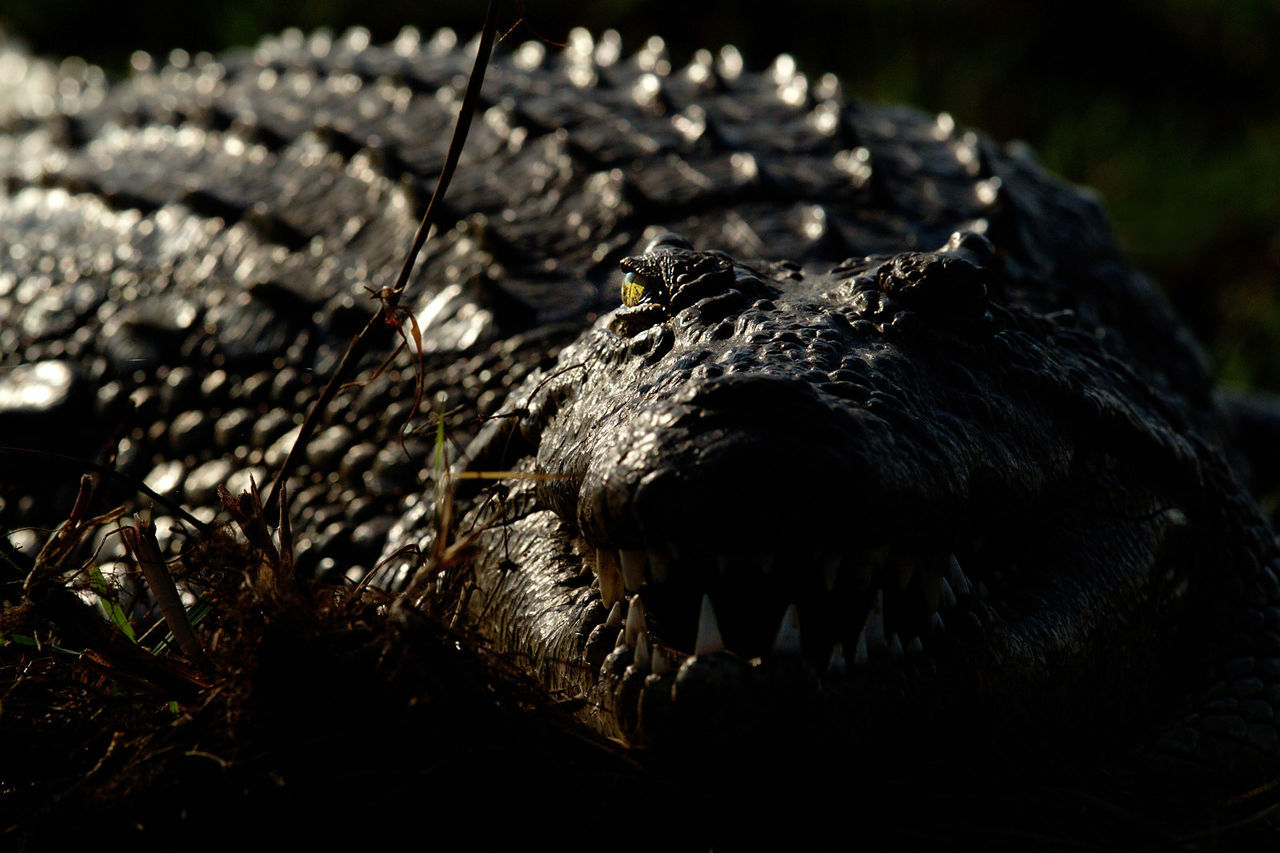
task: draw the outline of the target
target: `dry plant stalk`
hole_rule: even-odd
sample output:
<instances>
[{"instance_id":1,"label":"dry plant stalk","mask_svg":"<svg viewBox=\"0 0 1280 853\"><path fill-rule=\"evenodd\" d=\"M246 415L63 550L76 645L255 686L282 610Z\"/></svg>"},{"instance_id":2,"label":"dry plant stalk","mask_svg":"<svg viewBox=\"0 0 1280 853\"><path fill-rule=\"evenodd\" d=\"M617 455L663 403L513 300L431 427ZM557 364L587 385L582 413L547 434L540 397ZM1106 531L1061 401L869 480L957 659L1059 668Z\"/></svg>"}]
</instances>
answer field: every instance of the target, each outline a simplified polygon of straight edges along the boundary
<instances>
[{"instance_id":1,"label":"dry plant stalk","mask_svg":"<svg viewBox=\"0 0 1280 853\"><path fill-rule=\"evenodd\" d=\"M400 301L418 257L435 226L443 200L456 168L479 102L480 92L496 38L501 5L500 0L490 0L477 52L443 166L436 185L395 285L378 293L379 307L366 325L352 340L316 401L312 405L303 422L298 436L278 471L263 506L267 514L276 507L280 493L315 431L320 417L338 391L349 368L355 365L371 344L372 334L377 328L403 330L396 319ZM421 353L420 335L415 328L414 334L419 340L417 353Z\"/></svg>"},{"instance_id":2,"label":"dry plant stalk","mask_svg":"<svg viewBox=\"0 0 1280 853\"><path fill-rule=\"evenodd\" d=\"M175 583L168 569L157 540L154 527L150 521L135 516L135 525L120 528L120 534L126 546L140 568L147 584L155 598L162 615L179 648L187 658L198 665L206 668L209 664L184 607Z\"/></svg>"}]
</instances>

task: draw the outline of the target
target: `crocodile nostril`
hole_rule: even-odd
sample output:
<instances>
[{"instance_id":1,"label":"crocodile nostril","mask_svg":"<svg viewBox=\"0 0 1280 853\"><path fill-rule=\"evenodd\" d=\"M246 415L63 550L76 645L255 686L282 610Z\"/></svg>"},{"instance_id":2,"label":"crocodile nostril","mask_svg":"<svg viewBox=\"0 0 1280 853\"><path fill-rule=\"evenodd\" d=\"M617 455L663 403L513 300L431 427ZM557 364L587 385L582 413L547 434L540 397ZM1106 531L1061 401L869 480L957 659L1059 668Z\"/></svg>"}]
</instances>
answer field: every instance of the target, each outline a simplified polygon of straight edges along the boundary
<instances>
[{"instance_id":1,"label":"crocodile nostril","mask_svg":"<svg viewBox=\"0 0 1280 853\"><path fill-rule=\"evenodd\" d=\"M959 255L936 253L907 253L894 258L878 271L877 284L879 289L905 306L931 316L973 317L982 314L987 308L987 271Z\"/></svg>"}]
</instances>

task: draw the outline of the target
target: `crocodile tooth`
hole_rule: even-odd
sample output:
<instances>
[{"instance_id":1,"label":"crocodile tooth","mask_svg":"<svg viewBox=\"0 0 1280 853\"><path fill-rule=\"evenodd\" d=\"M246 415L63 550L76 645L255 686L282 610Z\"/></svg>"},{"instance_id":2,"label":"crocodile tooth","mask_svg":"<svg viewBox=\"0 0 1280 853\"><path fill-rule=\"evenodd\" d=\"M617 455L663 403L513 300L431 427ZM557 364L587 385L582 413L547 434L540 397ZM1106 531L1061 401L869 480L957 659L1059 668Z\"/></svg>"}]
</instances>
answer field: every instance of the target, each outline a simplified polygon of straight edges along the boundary
<instances>
[{"instance_id":1,"label":"crocodile tooth","mask_svg":"<svg viewBox=\"0 0 1280 853\"><path fill-rule=\"evenodd\" d=\"M910 642L906 650L908 654L919 654L923 652L923 644L921 638L918 636L914 636Z\"/></svg>"},{"instance_id":2,"label":"crocodile tooth","mask_svg":"<svg viewBox=\"0 0 1280 853\"><path fill-rule=\"evenodd\" d=\"M619 551L619 557L621 568L621 572L627 592L633 592L639 589L644 581L644 571L646 560L644 551L637 549L624 549Z\"/></svg>"},{"instance_id":3,"label":"crocodile tooth","mask_svg":"<svg viewBox=\"0 0 1280 853\"><path fill-rule=\"evenodd\" d=\"M990 592L986 585L983 581L979 581L977 587L977 592L978 596L981 600L985 601L990 599Z\"/></svg>"},{"instance_id":4,"label":"crocodile tooth","mask_svg":"<svg viewBox=\"0 0 1280 853\"><path fill-rule=\"evenodd\" d=\"M705 593L701 603L697 634L695 644L695 655L700 657L723 652L725 648L711 601Z\"/></svg>"},{"instance_id":5,"label":"crocodile tooth","mask_svg":"<svg viewBox=\"0 0 1280 853\"><path fill-rule=\"evenodd\" d=\"M949 610L957 605L957 599L955 593L950 584L945 578L941 578L940 589L939 605L941 609Z\"/></svg>"},{"instance_id":6,"label":"crocodile tooth","mask_svg":"<svg viewBox=\"0 0 1280 853\"><path fill-rule=\"evenodd\" d=\"M624 590L620 570L613 551L606 549L597 549L597 562L599 574L601 596L605 606L610 608L623 598Z\"/></svg>"},{"instance_id":7,"label":"crocodile tooth","mask_svg":"<svg viewBox=\"0 0 1280 853\"><path fill-rule=\"evenodd\" d=\"M854 664L855 668L863 668L869 663L869 654L868 654L866 633L865 630L859 636L854 657Z\"/></svg>"},{"instance_id":8,"label":"crocodile tooth","mask_svg":"<svg viewBox=\"0 0 1280 853\"><path fill-rule=\"evenodd\" d=\"M666 582L669 566L669 562L666 556L651 550L648 554L648 561L649 577L652 582L656 584L662 584Z\"/></svg>"},{"instance_id":9,"label":"crocodile tooth","mask_svg":"<svg viewBox=\"0 0 1280 853\"><path fill-rule=\"evenodd\" d=\"M837 642L833 647L828 663L827 670L829 674L836 675L844 675L848 669L843 650L843 643Z\"/></svg>"},{"instance_id":10,"label":"crocodile tooth","mask_svg":"<svg viewBox=\"0 0 1280 853\"><path fill-rule=\"evenodd\" d=\"M945 626L942 618L939 613L935 612L932 617L931 624L932 630L935 635L939 634L945 631Z\"/></svg>"},{"instance_id":11,"label":"crocodile tooth","mask_svg":"<svg viewBox=\"0 0 1280 853\"><path fill-rule=\"evenodd\" d=\"M774 641L773 652L778 655L795 655L801 652L801 637L797 606L793 603L788 606L783 616L781 624Z\"/></svg>"},{"instance_id":12,"label":"crocodile tooth","mask_svg":"<svg viewBox=\"0 0 1280 853\"><path fill-rule=\"evenodd\" d=\"M615 643L615 649L628 647L627 639L625 630L619 630Z\"/></svg>"},{"instance_id":13,"label":"crocodile tooth","mask_svg":"<svg viewBox=\"0 0 1280 853\"><path fill-rule=\"evenodd\" d=\"M673 671L675 668L673 661L663 646L654 644L652 651L651 669L654 674L659 675L665 675Z\"/></svg>"},{"instance_id":14,"label":"crocodile tooth","mask_svg":"<svg viewBox=\"0 0 1280 853\"><path fill-rule=\"evenodd\" d=\"M966 595L972 592L972 586L967 578L954 554L949 555L949 576L951 584L955 592L959 595Z\"/></svg>"},{"instance_id":15,"label":"crocodile tooth","mask_svg":"<svg viewBox=\"0 0 1280 853\"><path fill-rule=\"evenodd\" d=\"M647 630L644 606L638 594L631 597L625 623L626 641L628 645L636 645L637 637L643 636Z\"/></svg>"},{"instance_id":16,"label":"crocodile tooth","mask_svg":"<svg viewBox=\"0 0 1280 853\"><path fill-rule=\"evenodd\" d=\"M904 651L902 644L897 632L893 632L891 636L889 647L891 653L894 658L899 659L903 657Z\"/></svg>"},{"instance_id":17,"label":"crocodile tooth","mask_svg":"<svg viewBox=\"0 0 1280 853\"><path fill-rule=\"evenodd\" d=\"M841 555L833 553L829 555L822 561L821 568L825 587L828 593L834 592L839 576L841 564Z\"/></svg>"},{"instance_id":18,"label":"crocodile tooth","mask_svg":"<svg viewBox=\"0 0 1280 853\"><path fill-rule=\"evenodd\" d=\"M633 665L639 670L646 671L650 670L652 661L649 643L646 634L641 632L637 638L636 646L636 650L633 661Z\"/></svg>"},{"instance_id":19,"label":"crocodile tooth","mask_svg":"<svg viewBox=\"0 0 1280 853\"><path fill-rule=\"evenodd\" d=\"M621 610L621 602L615 602L610 609L607 617L604 623L606 627L619 627L623 625L624 621Z\"/></svg>"}]
</instances>

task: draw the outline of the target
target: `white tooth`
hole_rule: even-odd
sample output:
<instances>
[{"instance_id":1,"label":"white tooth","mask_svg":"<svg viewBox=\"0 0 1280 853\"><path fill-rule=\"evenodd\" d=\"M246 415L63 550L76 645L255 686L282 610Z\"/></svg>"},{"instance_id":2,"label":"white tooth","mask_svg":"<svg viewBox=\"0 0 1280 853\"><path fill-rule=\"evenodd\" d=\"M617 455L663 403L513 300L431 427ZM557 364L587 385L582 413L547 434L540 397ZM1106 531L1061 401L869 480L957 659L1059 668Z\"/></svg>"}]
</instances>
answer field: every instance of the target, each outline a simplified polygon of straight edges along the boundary
<instances>
[{"instance_id":1,"label":"white tooth","mask_svg":"<svg viewBox=\"0 0 1280 853\"><path fill-rule=\"evenodd\" d=\"M955 593L952 588L950 583L944 578L942 578L940 588L939 604L941 608L948 610L956 606L957 600Z\"/></svg>"},{"instance_id":2,"label":"white tooth","mask_svg":"<svg viewBox=\"0 0 1280 853\"><path fill-rule=\"evenodd\" d=\"M903 647L897 632L895 632L891 635L890 646L890 651L894 658L901 658L904 653Z\"/></svg>"},{"instance_id":3,"label":"white tooth","mask_svg":"<svg viewBox=\"0 0 1280 853\"><path fill-rule=\"evenodd\" d=\"M907 648L907 652L910 654L918 654L923 652L923 645L921 637L917 636L913 637Z\"/></svg>"},{"instance_id":4,"label":"white tooth","mask_svg":"<svg viewBox=\"0 0 1280 853\"><path fill-rule=\"evenodd\" d=\"M867 645L866 631L864 629L860 634L855 651L854 662L855 668L863 668L868 664L869 660Z\"/></svg>"},{"instance_id":5,"label":"white tooth","mask_svg":"<svg viewBox=\"0 0 1280 853\"><path fill-rule=\"evenodd\" d=\"M695 655L700 657L723 652L725 648L712 605L708 596L704 594L701 604L697 634L695 644Z\"/></svg>"},{"instance_id":6,"label":"white tooth","mask_svg":"<svg viewBox=\"0 0 1280 853\"><path fill-rule=\"evenodd\" d=\"M799 654L801 650L801 638L797 607L794 603L789 605L784 615L773 645L773 652L778 655L792 655Z\"/></svg>"},{"instance_id":7,"label":"white tooth","mask_svg":"<svg viewBox=\"0 0 1280 853\"><path fill-rule=\"evenodd\" d=\"M925 578L924 594L926 607L930 613L935 612L938 608L941 597L942 584L945 582L941 574L930 571L926 573Z\"/></svg>"},{"instance_id":8,"label":"white tooth","mask_svg":"<svg viewBox=\"0 0 1280 853\"><path fill-rule=\"evenodd\" d=\"M931 625L934 635L940 634L945 631L945 626L942 618L939 613L935 612L932 617Z\"/></svg>"},{"instance_id":9,"label":"white tooth","mask_svg":"<svg viewBox=\"0 0 1280 853\"><path fill-rule=\"evenodd\" d=\"M622 615L620 602L615 602L610 609L607 617L604 623L606 627L619 627L623 625L624 620Z\"/></svg>"},{"instance_id":10,"label":"white tooth","mask_svg":"<svg viewBox=\"0 0 1280 853\"><path fill-rule=\"evenodd\" d=\"M644 581L645 554L643 550L635 549L625 549L619 551L619 555L622 575L627 591L633 592L639 589Z\"/></svg>"},{"instance_id":11,"label":"white tooth","mask_svg":"<svg viewBox=\"0 0 1280 853\"><path fill-rule=\"evenodd\" d=\"M977 587L977 592L980 599L984 601L989 600L990 596L989 591L984 582L979 581Z\"/></svg>"},{"instance_id":12,"label":"white tooth","mask_svg":"<svg viewBox=\"0 0 1280 853\"><path fill-rule=\"evenodd\" d=\"M663 646L655 645L652 650L651 670L658 675L666 675L675 669L674 665L670 657Z\"/></svg>"},{"instance_id":13,"label":"white tooth","mask_svg":"<svg viewBox=\"0 0 1280 853\"><path fill-rule=\"evenodd\" d=\"M825 558L821 565L825 587L829 593L834 591L839 575L841 564L841 556L838 554L831 554Z\"/></svg>"},{"instance_id":14,"label":"white tooth","mask_svg":"<svg viewBox=\"0 0 1280 853\"><path fill-rule=\"evenodd\" d=\"M627 648L628 646L625 630L620 630L615 643L615 649L622 648Z\"/></svg>"},{"instance_id":15,"label":"white tooth","mask_svg":"<svg viewBox=\"0 0 1280 853\"><path fill-rule=\"evenodd\" d=\"M633 665L639 670L646 671L651 669L651 655L647 634L641 633L637 639L635 655L633 661Z\"/></svg>"},{"instance_id":16,"label":"white tooth","mask_svg":"<svg viewBox=\"0 0 1280 853\"><path fill-rule=\"evenodd\" d=\"M949 558L949 578L953 587L955 592L959 595L966 595L972 593L972 587L954 554L951 554Z\"/></svg>"},{"instance_id":17,"label":"white tooth","mask_svg":"<svg viewBox=\"0 0 1280 853\"><path fill-rule=\"evenodd\" d=\"M834 646L828 664L828 674L841 675L845 674L847 670L847 666L843 651L843 643L837 642Z\"/></svg>"},{"instance_id":18,"label":"white tooth","mask_svg":"<svg viewBox=\"0 0 1280 853\"><path fill-rule=\"evenodd\" d=\"M863 630L863 634L867 642L868 648L879 648L885 644L883 604L883 590L877 590L876 597Z\"/></svg>"},{"instance_id":19,"label":"white tooth","mask_svg":"<svg viewBox=\"0 0 1280 853\"><path fill-rule=\"evenodd\" d=\"M589 566L593 574L598 577L600 572L601 549L597 548L594 551L594 559L589 561Z\"/></svg>"},{"instance_id":20,"label":"white tooth","mask_svg":"<svg viewBox=\"0 0 1280 853\"><path fill-rule=\"evenodd\" d=\"M628 645L636 645L637 638L644 635L647 630L644 608L639 595L631 596L625 623L626 640Z\"/></svg>"},{"instance_id":21,"label":"white tooth","mask_svg":"<svg viewBox=\"0 0 1280 853\"><path fill-rule=\"evenodd\" d=\"M613 551L600 549L598 553L599 576L601 596L605 606L610 608L623 598L624 592L620 571Z\"/></svg>"},{"instance_id":22,"label":"white tooth","mask_svg":"<svg viewBox=\"0 0 1280 853\"><path fill-rule=\"evenodd\" d=\"M649 551L648 562L650 577L655 584L660 584L665 583L668 574L669 562L665 555L660 555L653 551Z\"/></svg>"}]
</instances>

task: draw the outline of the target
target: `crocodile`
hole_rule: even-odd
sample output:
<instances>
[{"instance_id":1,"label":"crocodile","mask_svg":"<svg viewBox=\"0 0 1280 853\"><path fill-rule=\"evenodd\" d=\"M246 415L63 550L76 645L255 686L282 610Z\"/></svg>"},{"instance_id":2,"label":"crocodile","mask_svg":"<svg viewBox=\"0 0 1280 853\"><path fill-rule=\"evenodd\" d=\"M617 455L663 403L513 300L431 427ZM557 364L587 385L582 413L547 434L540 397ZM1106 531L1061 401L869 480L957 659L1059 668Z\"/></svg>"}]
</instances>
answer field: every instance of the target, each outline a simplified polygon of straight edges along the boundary
<instances>
[{"instance_id":1,"label":"crocodile","mask_svg":"<svg viewBox=\"0 0 1280 853\"><path fill-rule=\"evenodd\" d=\"M628 56L616 35L574 31L559 53L531 41L494 60L443 223L416 269L397 326L308 446L292 491L298 568L404 591L402 602L473 623L483 639L536 673L553 695L580 700L585 724L652 749L738 751L751 744L863 750L909 742L933 749L959 727L1120 743L1156 767L1212 768L1254 779L1280 760L1280 586L1275 538L1232 463L1231 436L1204 355L1152 282L1124 260L1095 195L1050 176L1023 144L1000 145L942 115L854 100L832 75L809 77L786 55L754 74L734 49L698 53L677 69L656 37ZM390 280L441 167L473 53L445 29L426 39L410 28L384 47L358 29L339 37L290 31L224 57L135 55L133 76L115 85L83 63L49 64L2 43L15 85L0 93L0 425L7 444L106 461L213 520L218 486L265 482L296 439L305 409ZM3 457L0 519L25 551L70 503L79 471L35 455ZM457 519L454 563L431 562L446 516ZM95 543L104 567L125 558L113 536ZM463 469L508 480L496 489L453 477ZM423 399L448 422L449 443L419 410ZM161 506L156 526L179 539L182 525ZM387 360L401 338L417 357Z\"/></svg>"}]
</instances>

